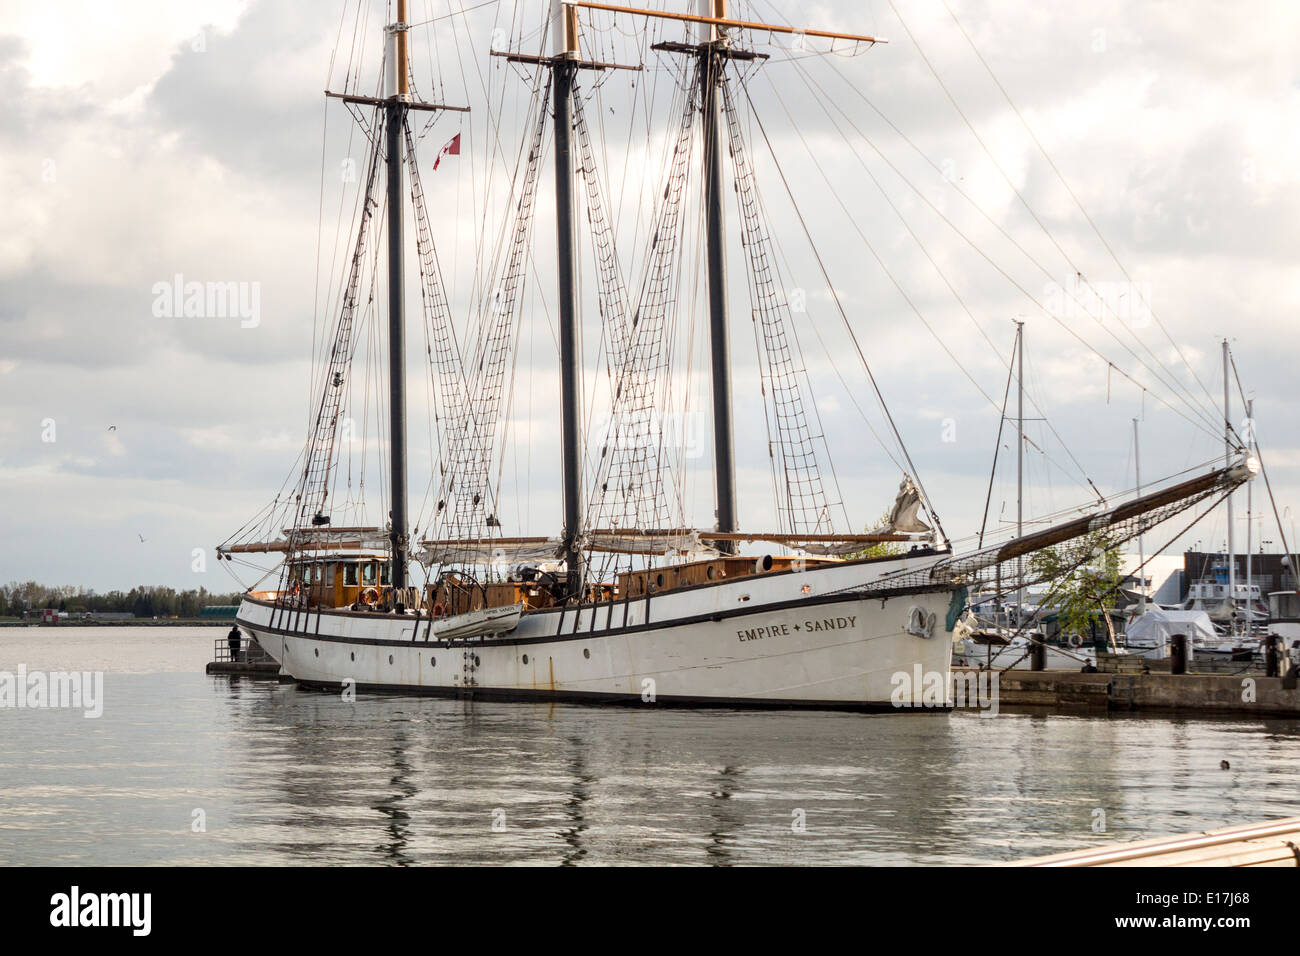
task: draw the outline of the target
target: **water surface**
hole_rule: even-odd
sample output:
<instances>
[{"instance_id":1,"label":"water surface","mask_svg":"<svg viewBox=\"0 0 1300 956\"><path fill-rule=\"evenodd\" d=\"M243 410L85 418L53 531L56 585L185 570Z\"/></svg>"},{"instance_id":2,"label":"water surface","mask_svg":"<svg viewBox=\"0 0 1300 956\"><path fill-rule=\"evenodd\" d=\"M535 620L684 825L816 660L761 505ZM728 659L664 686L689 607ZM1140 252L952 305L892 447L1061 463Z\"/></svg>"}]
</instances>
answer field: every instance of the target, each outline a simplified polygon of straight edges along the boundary
<instances>
[{"instance_id":1,"label":"water surface","mask_svg":"<svg viewBox=\"0 0 1300 956\"><path fill-rule=\"evenodd\" d=\"M361 695L355 702L287 685L204 676L203 667L226 628L124 627L0 628L0 670L104 670L103 717L89 720L74 710L0 709L0 864L416 864L420 863L945 864L1007 860L1074 848L1300 814L1300 721L1091 716L785 713L488 703Z\"/></svg>"}]
</instances>

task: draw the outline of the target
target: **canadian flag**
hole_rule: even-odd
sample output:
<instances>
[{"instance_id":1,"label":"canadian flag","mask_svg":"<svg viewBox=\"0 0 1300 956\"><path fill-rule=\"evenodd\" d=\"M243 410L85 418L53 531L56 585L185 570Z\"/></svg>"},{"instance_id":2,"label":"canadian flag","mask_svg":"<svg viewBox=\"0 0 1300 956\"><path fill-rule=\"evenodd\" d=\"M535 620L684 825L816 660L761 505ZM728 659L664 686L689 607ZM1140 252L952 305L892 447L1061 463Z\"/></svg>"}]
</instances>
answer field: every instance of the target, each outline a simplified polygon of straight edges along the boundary
<instances>
[{"instance_id":1,"label":"canadian flag","mask_svg":"<svg viewBox=\"0 0 1300 956\"><path fill-rule=\"evenodd\" d=\"M458 133L441 149L431 168L436 171L443 157L447 155L459 155L461 134Z\"/></svg>"}]
</instances>

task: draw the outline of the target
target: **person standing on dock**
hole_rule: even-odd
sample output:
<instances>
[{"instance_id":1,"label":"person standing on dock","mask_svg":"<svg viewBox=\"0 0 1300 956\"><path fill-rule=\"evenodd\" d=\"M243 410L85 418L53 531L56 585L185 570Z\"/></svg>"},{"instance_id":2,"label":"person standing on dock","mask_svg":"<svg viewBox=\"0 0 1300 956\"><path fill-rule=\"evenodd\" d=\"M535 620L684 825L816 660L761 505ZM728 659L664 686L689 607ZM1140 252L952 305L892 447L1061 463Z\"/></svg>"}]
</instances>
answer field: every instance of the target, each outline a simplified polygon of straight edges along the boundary
<instances>
[{"instance_id":1,"label":"person standing on dock","mask_svg":"<svg viewBox=\"0 0 1300 956\"><path fill-rule=\"evenodd\" d=\"M227 635L227 641L230 653L230 658L232 662L238 662L240 656L240 652L242 641L242 635L239 628L236 624Z\"/></svg>"}]
</instances>

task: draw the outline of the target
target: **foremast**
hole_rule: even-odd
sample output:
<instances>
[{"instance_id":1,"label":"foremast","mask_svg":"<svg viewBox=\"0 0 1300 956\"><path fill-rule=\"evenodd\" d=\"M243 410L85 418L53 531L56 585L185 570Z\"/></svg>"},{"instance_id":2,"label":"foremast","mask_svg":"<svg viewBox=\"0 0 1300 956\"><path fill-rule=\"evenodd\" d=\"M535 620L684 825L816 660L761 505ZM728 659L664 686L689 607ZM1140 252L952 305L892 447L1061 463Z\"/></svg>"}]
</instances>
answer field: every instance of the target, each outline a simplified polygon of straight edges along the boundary
<instances>
[{"instance_id":1,"label":"foremast","mask_svg":"<svg viewBox=\"0 0 1300 956\"><path fill-rule=\"evenodd\" d=\"M388 279L390 439L390 510L391 582L397 596L403 594L408 580L408 531L407 498L405 310L404 279L403 130L410 98L406 0L397 0L397 22L387 27L388 95L382 106L385 114L387 175Z\"/></svg>"}]
</instances>

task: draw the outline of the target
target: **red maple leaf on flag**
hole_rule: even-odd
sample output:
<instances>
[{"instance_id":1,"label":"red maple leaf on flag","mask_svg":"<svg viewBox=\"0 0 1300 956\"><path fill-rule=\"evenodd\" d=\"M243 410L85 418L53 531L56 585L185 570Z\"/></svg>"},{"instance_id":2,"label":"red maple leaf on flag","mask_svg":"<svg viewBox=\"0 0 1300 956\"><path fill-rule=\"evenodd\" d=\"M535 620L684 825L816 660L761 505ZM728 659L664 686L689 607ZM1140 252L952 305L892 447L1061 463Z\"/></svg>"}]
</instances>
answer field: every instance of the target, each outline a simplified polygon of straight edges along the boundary
<instances>
[{"instance_id":1,"label":"red maple leaf on flag","mask_svg":"<svg viewBox=\"0 0 1300 956\"><path fill-rule=\"evenodd\" d=\"M440 151L431 168L436 171L443 157L447 155L460 155L460 146L461 134L457 133Z\"/></svg>"}]
</instances>

